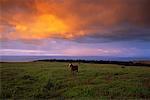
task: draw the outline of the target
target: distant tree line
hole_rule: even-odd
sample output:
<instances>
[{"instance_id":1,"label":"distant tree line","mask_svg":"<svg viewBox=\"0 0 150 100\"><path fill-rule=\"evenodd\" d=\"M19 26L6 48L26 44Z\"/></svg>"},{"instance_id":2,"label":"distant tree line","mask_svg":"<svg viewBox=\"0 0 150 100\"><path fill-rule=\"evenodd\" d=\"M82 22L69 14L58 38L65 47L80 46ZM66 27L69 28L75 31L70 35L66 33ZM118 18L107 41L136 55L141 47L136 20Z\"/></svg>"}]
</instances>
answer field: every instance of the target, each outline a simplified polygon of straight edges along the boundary
<instances>
[{"instance_id":1,"label":"distant tree line","mask_svg":"<svg viewBox=\"0 0 150 100\"><path fill-rule=\"evenodd\" d=\"M32 62L36 62L42 61L47 62L62 62L75 63L73 62L82 63L89 63L102 64L115 64L127 66L146 66L150 67L150 64L143 63L130 61L110 61L96 60L79 60L81 59L76 60L72 60L58 59L45 59L41 60L37 60Z\"/></svg>"}]
</instances>

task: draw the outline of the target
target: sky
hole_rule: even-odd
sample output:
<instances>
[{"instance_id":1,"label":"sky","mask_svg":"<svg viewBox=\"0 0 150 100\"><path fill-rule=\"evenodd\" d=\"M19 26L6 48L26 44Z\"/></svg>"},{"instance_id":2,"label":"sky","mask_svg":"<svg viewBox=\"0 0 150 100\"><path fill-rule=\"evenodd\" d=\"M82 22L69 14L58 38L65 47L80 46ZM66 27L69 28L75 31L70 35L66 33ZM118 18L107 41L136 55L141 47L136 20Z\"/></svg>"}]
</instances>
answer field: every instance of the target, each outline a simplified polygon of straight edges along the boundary
<instances>
[{"instance_id":1,"label":"sky","mask_svg":"<svg viewBox=\"0 0 150 100\"><path fill-rule=\"evenodd\" d=\"M135 57L150 57L150 12L149 14L150 6L150 0L0 0L0 55L32 55L65 56L100 56Z\"/></svg>"}]
</instances>

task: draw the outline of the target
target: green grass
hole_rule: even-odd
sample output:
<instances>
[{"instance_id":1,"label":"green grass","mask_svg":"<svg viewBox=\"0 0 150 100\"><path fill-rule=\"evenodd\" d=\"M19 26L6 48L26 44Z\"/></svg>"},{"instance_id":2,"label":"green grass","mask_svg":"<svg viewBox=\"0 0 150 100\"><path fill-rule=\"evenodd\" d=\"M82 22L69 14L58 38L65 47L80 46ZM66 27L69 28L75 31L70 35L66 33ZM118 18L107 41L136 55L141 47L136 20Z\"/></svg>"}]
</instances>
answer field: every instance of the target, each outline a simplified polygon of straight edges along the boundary
<instances>
[{"instance_id":1,"label":"green grass","mask_svg":"<svg viewBox=\"0 0 150 100\"><path fill-rule=\"evenodd\" d=\"M0 73L1 71L0 79L1 85L0 98L3 99L74 99L72 100L77 99L77 100L82 99L84 100L103 99L150 99L150 67L141 67L129 66L124 68L120 68L123 67L119 65L103 64L92 64L80 63L79 66L79 73L75 75L72 74L67 66L68 63L54 62L28 62L26 63L0 63Z\"/></svg>"}]
</instances>

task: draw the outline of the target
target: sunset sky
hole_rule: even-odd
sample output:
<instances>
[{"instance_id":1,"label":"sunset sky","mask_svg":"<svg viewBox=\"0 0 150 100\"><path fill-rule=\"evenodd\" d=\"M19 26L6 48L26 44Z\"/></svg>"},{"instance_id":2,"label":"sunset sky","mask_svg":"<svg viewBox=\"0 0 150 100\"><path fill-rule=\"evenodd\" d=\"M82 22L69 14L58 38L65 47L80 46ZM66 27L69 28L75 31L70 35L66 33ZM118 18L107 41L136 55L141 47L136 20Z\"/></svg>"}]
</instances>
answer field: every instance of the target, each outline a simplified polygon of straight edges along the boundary
<instances>
[{"instance_id":1,"label":"sunset sky","mask_svg":"<svg viewBox=\"0 0 150 100\"><path fill-rule=\"evenodd\" d=\"M0 49L0 55L38 55L61 56L106 56L129 57L150 57L150 0L0 0L0 40L1 44Z\"/></svg>"}]
</instances>

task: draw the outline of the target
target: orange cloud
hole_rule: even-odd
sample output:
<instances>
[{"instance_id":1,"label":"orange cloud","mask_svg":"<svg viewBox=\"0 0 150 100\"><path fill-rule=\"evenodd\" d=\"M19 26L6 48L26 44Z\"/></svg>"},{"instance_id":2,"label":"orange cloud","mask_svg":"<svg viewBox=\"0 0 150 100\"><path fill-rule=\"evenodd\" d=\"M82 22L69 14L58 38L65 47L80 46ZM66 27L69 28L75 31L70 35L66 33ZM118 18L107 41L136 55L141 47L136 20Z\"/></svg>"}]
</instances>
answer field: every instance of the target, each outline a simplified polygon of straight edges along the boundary
<instances>
[{"instance_id":1,"label":"orange cloud","mask_svg":"<svg viewBox=\"0 0 150 100\"><path fill-rule=\"evenodd\" d=\"M88 35L94 35L95 33L100 35L102 37L112 36L112 34L117 34L114 32L105 32L108 31L112 28L121 24L125 22L136 26L140 26L149 25L150 23L149 18L150 16L148 12L149 8L149 0L134 0L130 1L126 0L82 0L84 1L76 0L0 0L1 11L1 18L0 16L1 25L0 25L3 29L0 28L0 32L2 33L1 39L40 39L57 37L58 38L65 38L70 39ZM131 35L129 34L127 33L127 35Z\"/></svg>"},{"instance_id":2,"label":"orange cloud","mask_svg":"<svg viewBox=\"0 0 150 100\"><path fill-rule=\"evenodd\" d=\"M17 23L15 24L15 28L17 32L17 33L21 33L21 36L23 36L23 38L36 38L34 39L39 38L44 38L48 37L55 36L59 33L62 33L59 35L65 35L65 34L68 30L68 26L61 20L54 16L54 15L47 14L45 15L41 15L36 17L32 22L28 23ZM14 34L13 32L12 34Z\"/></svg>"}]
</instances>

